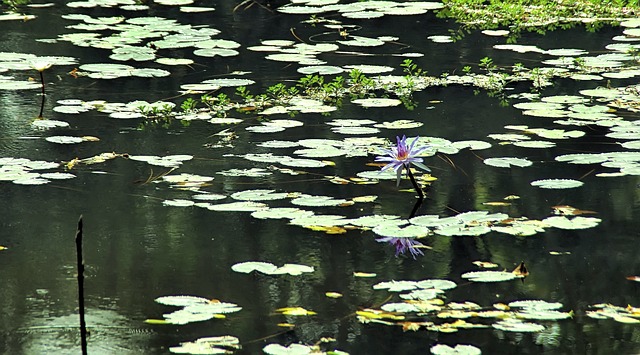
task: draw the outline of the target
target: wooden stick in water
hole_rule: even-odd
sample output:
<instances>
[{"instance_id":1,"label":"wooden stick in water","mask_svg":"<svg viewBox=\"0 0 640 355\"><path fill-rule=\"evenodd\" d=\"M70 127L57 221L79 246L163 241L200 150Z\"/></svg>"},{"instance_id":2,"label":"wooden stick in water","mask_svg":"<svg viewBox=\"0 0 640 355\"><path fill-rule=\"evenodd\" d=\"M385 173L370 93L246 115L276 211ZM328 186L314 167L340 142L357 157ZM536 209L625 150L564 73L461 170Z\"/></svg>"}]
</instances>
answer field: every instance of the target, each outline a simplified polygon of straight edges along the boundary
<instances>
[{"instance_id":1,"label":"wooden stick in water","mask_svg":"<svg viewBox=\"0 0 640 355\"><path fill-rule=\"evenodd\" d=\"M85 319L84 298L84 266L82 245L83 227L82 214L79 219L75 238L77 258L77 267L78 289L79 310L80 324L81 340L82 354L87 355L87 332Z\"/></svg>"}]
</instances>

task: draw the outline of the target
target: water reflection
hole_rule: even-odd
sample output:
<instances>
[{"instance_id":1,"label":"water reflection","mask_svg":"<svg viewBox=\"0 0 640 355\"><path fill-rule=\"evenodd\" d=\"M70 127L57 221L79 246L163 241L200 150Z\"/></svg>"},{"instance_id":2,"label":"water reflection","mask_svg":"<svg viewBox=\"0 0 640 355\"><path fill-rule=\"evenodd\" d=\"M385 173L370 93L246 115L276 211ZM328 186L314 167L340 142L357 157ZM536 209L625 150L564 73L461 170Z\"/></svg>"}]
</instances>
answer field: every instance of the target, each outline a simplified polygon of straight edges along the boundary
<instances>
[{"instance_id":1,"label":"water reflection","mask_svg":"<svg viewBox=\"0 0 640 355\"><path fill-rule=\"evenodd\" d=\"M79 332L77 324L79 316L75 313L61 314L59 305L46 299L28 299L29 305L29 318L27 323L12 332L19 340L20 345L24 354L63 354L76 353L80 347ZM148 341L153 331L110 309L96 309L88 308L86 315L89 326L90 338L88 352L94 354L130 354L149 353ZM101 300L101 304L107 306L110 300Z\"/></svg>"},{"instance_id":2,"label":"water reflection","mask_svg":"<svg viewBox=\"0 0 640 355\"><path fill-rule=\"evenodd\" d=\"M639 197L637 176L609 180L592 177L591 167L552 164L555 150L524 151L511 145L495 146L490 153L465 151L444 161L434 157L428 163L438 177L421 206L410 193L399 192L392 184L330 186L318 177L328 173L348 177L364 169L370 158L336 158L336 167L320 169L317 177L274 175L253 180L214 174L224 169L256 167L236 155L263 151L254 144L271 139L340 138L323 124L332 118L368 118L380 122L396 116L425 123L422 128L407 130L407 135L438 136L452 140L483 139L520 117L518 111L465 87L433 88L414 95L420 105L413 112L402 109L371 110L346 103L333 116L301 115L306 127L270 137L238 130L240 137L232 148L211 149L204 146L220 128L202 122L164 127L109 119L97 111L69 118L51 111L56 99L152 100L174 96L180 84L225 75L234 70L250 70L263 87L298 76L293 66L265 61L259 55L248 53L237 58L202 60L196 68L176 68L168 79L100 82L61 75L47 95L45 117L68 119L74 133L100 136L99 145L53 146L42 140L21 138L59 133L34 131L28 124L38 111L36 92L2 92L0 119L0 154L60 161L112 151L135 154L193 154L196 158L179 171L216 176L208 191L228 194L253 187L349 197L378 193L378 201L352 209L338 207L320 212L340 214L450 215L471 210L501 211L515 217L545 218L553 205L568 203L597 211L604 222L596 229L584 231L549 230L533 237L495 235L453 238L433 235L419 240L432 248L419 258L395 258L393 250L381 247L371 232L358 230L331 236L287 224L287 220L258 220L240 212L214 212L195 207L181 209L161 206L162 199L190 197L189 191L168 188L160 183L139 183L166 170L123 159L77 169L76 180L31 188L0 183L2 244L10 247L0 255L1 300L2 353L69 353L78 348L73 236L78 214L86 216L87 322L91 331L89 353L166 353L169 346L204 336L232 334L240 337L247 353L259 353L266 342L313 344L326 335L337 339L336 347L357 354L414 353L435 342L457 343L462 340L480 345L485 353L632 353L638 350L639 332L632 326L584 318L589 305L605 301L620 305L636 303L636 285L623 279L640 268L635 252ZM545 324L547 330L538 334L514 334L485 329L446 334L424 332L402 333L402 329L359 323L353 314L357 309L380 306L389 296L370 287L380 280L457 279L477 260L490 260L509 270L525 259L532 274L523 282L490 285L464 284L447 294L448 301L472 301L487 307L494 303L527 298L558 300L580 315L571 320ZM431 17L403 20L384 19L361 30L362 34L381 35L378 30L403 27L403 41L426 56L415 60L433 72L453 70L489 55L498 63L511 63L519 57L490 50L493 40L473 35L450 47L424 41L424 32L443 33L448 28ZM289 38L292 26L305 39L321 31L316 28L299 26L299 19L261 11L231 14L232 2L220 2L218 12L206 19L244 45L254 45L261 39ZM36 20L30 28L0 25L1 49L48 54L73 53L84 63L105 61L105 51L78 48L62 43L50 46L32 40L68 32L59 17L66 7L38 14L50 22ZM227 318L182 326L147 326L142 321L168 312L168 308L152 303L156 296L190 294L238 303L244 311ZM231 273L233 263L260 259L278 264L294 262L316 267L314 273L303 278ZM523 40L548 48L580 38L585 49L594 50L610 40L611 33L587 34L576 30L543 37L525 34ZM528 181L565 173L595 188L551 192L531 189ZM524 155L537 163L531 169L496 169L481 163L482 157ZM397 67L401 58L385 56L363 58L350 54L327 54L332 64L368 63ZM562 151L603 151L616 148L592 144L604 140L596 129L585 138L563 144ZM318 316L301 318L273 314L274 309L295 305L318 312ZM510 195L520 195L520 200L502 208L483 204ZM575 92L579 85L563 82L555 91ZM194 15L178 15L184 23L204 23ZM326 291L340 291L345 297L333 300L323 296ZM375 280L353 277L355 272L377 273ZM276 325L284 322L297 325L290 331ZM98 12L110 16L119 12L111 9ZM551 257L548 251L571 252ZM158 8L160 14L172 11Z\"/></svg>"}]
</instances>

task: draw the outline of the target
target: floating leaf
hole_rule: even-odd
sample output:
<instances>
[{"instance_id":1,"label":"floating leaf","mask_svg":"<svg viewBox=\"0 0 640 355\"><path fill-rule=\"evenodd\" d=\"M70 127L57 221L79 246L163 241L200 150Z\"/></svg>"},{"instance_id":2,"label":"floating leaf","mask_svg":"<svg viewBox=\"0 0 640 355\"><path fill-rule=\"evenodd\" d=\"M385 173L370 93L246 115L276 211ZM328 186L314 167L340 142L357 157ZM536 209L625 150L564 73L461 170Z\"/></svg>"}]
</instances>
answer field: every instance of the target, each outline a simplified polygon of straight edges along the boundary
<instances>
[{"instance_id":1,"label":"floating leaf","mask_svg":"<svg viewBox=\"0 0 640 355\"><path fill-rule=\"evenodd\" d=\"M278 207L274 208L268 208L252 212L251 216L258 219L292 219L312 216L315 214L311 211L303 210L298 208L282 207Z\"/></svg>"},{"instance_id":2,"label":"floating leaf","mask_svg":"<svg viewBox=\"0 0 640 355\"><path fill-rule=\"evenodd\" d=\"M533 323L523 322L519 320L515 319L508 319L496 323L492 325L494 328L505 331L516 332L538 332L542 331L546 328L541 325Z\"/></svg>"},{"instance_id":3,"label":"floating leaf","mask_svg":"<svg viewBox=\"0 0 640 355\"><path fill-rule=\"evenodd\" d=\"M454 347L442 344L437 344L430 348L431 353L435 355L481 355L481 350L475 346L469 345L465 345L459 344Z\"/></svg>"},{"instance_id":4,"label":"floating leaf","mask_svg":"<svg viewBox=\"0 0 640 355\"><path fill-rule=\"evenodd\" d=\"M180 199L174 199L172 200L164 200L162 204L164 205L162 206L184 207L189 207L194 205L195 203L194 202L190 200Z\"/></svg>"},{"instance_id":5,"label":"floating leaf","mask_svg":"<svg viewBox=\"0 0 640 355\"><path fill-rule=\"evenodd\" d=\"M386 312L406 313L413 312L420 312L419 308L411 304L407 303L388 303L381 306L381 309Z\"/></svg>"},{"instance_id":6,"label":"floating leaf","mask_svg":"<svg viewBox=\"0 0 640 355\"><path fill-rule=\"evenodd\" d=\"M475 265L482 268L494 268L498 267L498 264L492 263L493 262L477 261L473 261L475 262L471 262Z\"/></svg>"},{"instance_id":7,"label":"floating leaf","mask_svg":"<svg viewBox=\"0 0 640 355\"><path fill-rule=\"evenodd\" d=\"M374 227L373 232L378 235L383 237L402 238L417 238L426 236L432 233L428 228L421 226L416 225L412 225L400 226L396 224L382 224Z\"/></svg>"},{"instance_id":8,"label":"floating leaf","mask_svg":"<svg viewBox=\"0 0 640 355\"><path fill-rule=\"evenodd\" d=\"M199 304L206 304L211 301L203 297L191 296L187 296L181 295L179 296L164 296L156 298L155 302L165 305L183 307Z\"/></svg>"},{"instance_id":9,"label":"floating leaf","mask_svg":"<svg viewBox=\"0 0 640 355\"><path fill-rule=\"evenodd\" d=\"M529 274L528 270L525 265L524 261L523 261L511 272L518 277L522 277L523 278L528 276Z\"/></svg>"},{"instance_id":10,"label":"floating leaf","mask_svg":"<svg viewBox=\"0 0 640 355\"><path fill-rule=\"evenodd\" d=\"M498 167L508 168L512 166L525 167L530 166L534 163L526 159L520 158L505 157L503 158L492 158L484 159L484 163L491 166Z\"/></svg>"},{"instance_id":11,"label":"floating leaf","mask_svg":"<svg viewBox=\"0 0 640 355\"><path fill-rule=\"evenodd\" d=\"M278 267L273 264L265 262L257 262L251 261L249 262L245 262L234 264L231 268L234 272L249 273L253 271L258 271L267 274L272 274Z\"/></svg>"},{"instance_id":12,"label":"floating leaf","mask_svg":"<svg viewBox=\"0 0 640 355\"><path fill-rule=\"evenodd\" d=\"M311 346L295 343L291 344L286 347L279 344L274 343L264 346L263 350L266 354L273 355L298 355L311 354L313 350ZM282 7L277 10L280 11Z\"/></svg>"},{"instance_id":13,"label":"floating leaf","mask_svg":"<svg viewBox=\"0 0 640 355\"><path fill-rule=\"evenodd\" d=\"M306 273L313 272L314 268L309 266L296 264L286 264L281 267L277 267L271 263L263 262L257 262L252 261L248 262L244 262L235 264L231 267L233 271L245 273L249 273L253 271L258 271L268 275L278 275L282 274L297 275L301 275L302 273Z\"/></svg>"},{"instance_id":14,"label":"floating leaf","mask_svg":"<svg viewBox=\"0 0 640 355\"><path fill-rule=\"evenodd\" d=\"M276 269L272 274L276 275L281 274L287 274L296 276L305 273L313 272L314 271L314 267L304 265L296 264L284 264L283 266Z\"/></svg>"},{"instance_id":15,"label":"floating leaf","mask_svg":"<svg viewBox=\"0 0 640 355\"><path fill-rule=\"evenodd\" d=\"M316 315L317 313L313 311L311 311L301 307L286 307L284 308L276 309L276 312L280 313L284 315L297 316L307 316Z\"/></svg>"},{"instance_id":16,"label":"floating leaf","mask_svg":"<svg viewBox=\"0 0 640 355\"><path fill-rule=\"evenodd\" d=\"M266 204L257 202L249 201L245 201L241 202L236 202L224 204L218 204L209 206L208 209L214 211L236 211L251 212L260 210L268 207Z\"/></svg>"},{"instance_id":17,"label":"floating leaf","mask_svg":"<svg viewBox=\"0 0 640 355\"><path fill-rule=\"evenodd\" d=\"M574 188L582 186L584 183L580 181L576 180L568 179L544 179L542 180L538 180L531 182L531 185L534 186L546 189L563 189Z\"/></svg>"},{"instance_id":18,"label":"floating leaf","mask_svg":"<svg viewBox=\"0 0 640 355\"><path fill-rule=\"evenodd\" d=\"M377 290L382 289L388 289L389 292L400 292L409 290L413 290L418 288L416 281L389 281L387 282L381 282L373 286L373 289Z\"/></svg>"},{"instance_id":19,"label":"floating leaf","mask_svg":"<svg viewBox=\"0 0 640 355\"><path fill-rule=\"evenodd\" d=\"M375 277L378 275L375 273L359 272L355 272L353 273L354 277L369 278Z\"/></svg>"},{"instance_id":20,"label":"floating leaf","mask_svg":"<svg viewBox=\"0 0 640 355\"><path fill-rule=\"evenodd\" d=\"M276 193L275 190L259 189L254 190L250 190L240 191L232 194L230 197L237 200L250 201L263 201L278 200L286 198L291 195L288 193Z\"/></svg>"},{"instance_id":21,"label":"floating leaf","mask_svg":"<svg viewBox=\"0 0 640 355\"><path fill-rule=\"evenodd\" d=\"M360 105L364 107L388 107L397 106L401 104L401 100L396 99L374 98L367 99L357 99L352 101L352 103Z\"/></svg>"},{"instance_id":22,"label":"floating leaf","mask_svg":"<svg viewBox=\"0 0 640 355\"><path fill-rule=\"evenodd\" d=\"M230 335L223 336L200 338L192 342L184 342L177 346L169 348L170 352L180 354L227 354L234 350L241 348L240 343L238 338Z\"/></svg>"},{"instance_id":23,"label":"floating leaf","mask_svg":"<svg viewBox=\"0 0 640 355\"><path fill-rule=\"evenodd\" d=\"M173 324L171 323L165 319L147 319L143 322L147 324L158 325Z\"/></svg>"},{"instance_id":24,"label":"floating leaf","mask_svg":"<svg viewBox=\"0 0 640 355\"><path fill-rule=\"evenodd\" d=\"M570 219L565 216L552 216L541 221L553 227L563 229L585 229L592 228L598 225L601 221L601 219L593 217L584 217L578 216Z\"/></svg>"},{"instance_id":25,"label":"floating leaf","mask_svg":"<svg viewBox=\"0 0 640 355\"><path fill-rule=\"evenodd\" d=\"M347 200L343 199L336 199L332 197L328 196L320 196L305 195L292 199L291 201L292 204L302 206L312 206L316 207L325 206L339 206L348 202Z\"/></svg>"},{"instance_id":26,"label":"floating leaf","mask_svg":"<svg viewBox=\"0 0 640 355\"><path fill-rule=\"evenodd\" d=\"M545 320L549 321L554 320L560 320L565 319L572 318L573 314L572 312L565 312L544 310L542 311L525 309L523 311L515 313L515 316L527 320Z\"/></svg>"},{"instance_id":27,"label":"floating leaf","mask_svg":"<svg viewBox=\"0 0 640 355\"><path fill-rule=\"evenodd\" d=\"M512 280L519 277L515 274L510 272L500 271L476 271L472 272L468 272L460 276L463 278L468 279L473 282L498 282Z\"/></svg>"},{"instance_id":28,"label":"floating leaf","mask_svg":"<svg viewBox=\"0 0 640 355\"><path fill-rule=\"evenodd\" d=\"M54 143L63 144L75 144L80 143L84 141L81 137L65 136L53 136L45 138L46 141Z\"/></svg>"}]
</instances>

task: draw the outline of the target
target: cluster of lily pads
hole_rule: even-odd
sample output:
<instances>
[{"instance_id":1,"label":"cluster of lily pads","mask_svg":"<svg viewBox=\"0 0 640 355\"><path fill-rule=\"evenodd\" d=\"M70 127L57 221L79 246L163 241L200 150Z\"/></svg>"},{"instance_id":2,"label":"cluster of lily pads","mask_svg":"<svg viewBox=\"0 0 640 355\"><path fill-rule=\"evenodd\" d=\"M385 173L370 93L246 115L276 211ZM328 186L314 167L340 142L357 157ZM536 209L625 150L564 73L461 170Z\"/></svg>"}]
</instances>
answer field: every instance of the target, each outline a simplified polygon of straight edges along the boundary
<instances>
[{"instance_id":1,"label":"cluster of lily pads","mask_svg":"<svg viewBox=\"0 0 640 355\"><path fill-rule=\"evenodd\" d=\"M216 300L209 300L201 297L193 296L164 296L156 298L156 302L164 305L182 307L180 310L165 314L163 320L157 320L149 319L146 323L155 324L169 324L182 325L193 322L209 320L215 318L224 318L224 314L239 312L243 308L231 303L223 302Z\"/></svg>"},{"instance_id":2,"label":"cluster of lily pads","mask_svg":"<svg viewBox=\"0 0 640 355\"><path fill-rule=\"evenodd\" d=\"M62 180L75 178L75 175L67 172L38 172L41 170L49 170L59 168L60 164L55 162L39 161L35 161L24 158L0 158L0 181L9 181L19 185L39 185L46 184L54 180Z\"/></svg>"}]
</instances>

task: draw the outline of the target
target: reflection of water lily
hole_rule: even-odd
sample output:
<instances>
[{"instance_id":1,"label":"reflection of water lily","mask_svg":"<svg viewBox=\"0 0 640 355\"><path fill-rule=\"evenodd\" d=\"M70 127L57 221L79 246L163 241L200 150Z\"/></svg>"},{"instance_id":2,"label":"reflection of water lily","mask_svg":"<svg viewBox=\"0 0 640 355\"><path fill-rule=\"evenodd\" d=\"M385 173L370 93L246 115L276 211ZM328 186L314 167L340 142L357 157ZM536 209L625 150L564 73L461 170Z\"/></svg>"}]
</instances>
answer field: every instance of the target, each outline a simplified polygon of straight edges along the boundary
<instances>
[{"instance_id":1,"label":"reflection of water lily","mask_svg":"<svg viewBox=\"0 0 640 355\"><path fill-rule=\"evenodd\" d=\"M408 174L411 174L409 169L412 164L426 171L430 171L431 170L422 163L423 159L416 156L428 148L428 146L418 147L420 148L413 148L418 139L418 136L412 141L410 145L407 145L407 138L403 134L402 138L397 137L397 145L389 149L383 149L384 156L380 156L376 157L376 161L381 162L388 162L382 169L382 171L392 168L397 172L397 185L399 185L403 168L407 169Z\"/></svg>"},{"instance_id":2,"label":"reflection of water lily","mask_svg":"<svg viewBox=\"0 0 640 355\"><path fill-rule=\"evenodd\" d=\"M386 242L392 244L396 249L396 257L400 254L405 254L407 249L415 260L417 255L425 255L419 248L425 245L418 241L414 238L400 237L385 237L383 238L376 239L376 241L381 242Z\"/></svg>"}]
</instances>

